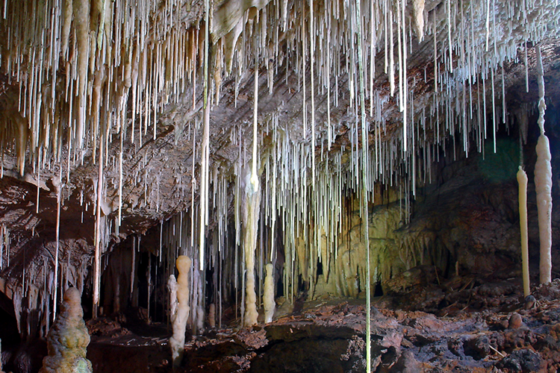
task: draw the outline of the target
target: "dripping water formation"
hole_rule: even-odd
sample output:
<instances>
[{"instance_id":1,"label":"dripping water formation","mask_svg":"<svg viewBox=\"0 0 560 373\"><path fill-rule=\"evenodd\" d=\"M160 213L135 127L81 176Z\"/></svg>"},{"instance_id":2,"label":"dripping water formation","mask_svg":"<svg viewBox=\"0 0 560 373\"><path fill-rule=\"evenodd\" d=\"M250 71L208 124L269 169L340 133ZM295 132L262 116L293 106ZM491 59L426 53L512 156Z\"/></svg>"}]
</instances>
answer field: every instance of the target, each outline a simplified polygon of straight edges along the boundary
<instances>
[{"instance_id":1,"label":"dripping water formation","mask_svg":"<svg viewBox=\"0 0 560 373\"><path fill-rule=\"evenodd\" d=\"M558 207L560 151L560 3L556 0L213 0L0 0L0 371L19 373L60 371L129 372L551 372L560 368L560 211Z\"/></svg>"}]
</instances>

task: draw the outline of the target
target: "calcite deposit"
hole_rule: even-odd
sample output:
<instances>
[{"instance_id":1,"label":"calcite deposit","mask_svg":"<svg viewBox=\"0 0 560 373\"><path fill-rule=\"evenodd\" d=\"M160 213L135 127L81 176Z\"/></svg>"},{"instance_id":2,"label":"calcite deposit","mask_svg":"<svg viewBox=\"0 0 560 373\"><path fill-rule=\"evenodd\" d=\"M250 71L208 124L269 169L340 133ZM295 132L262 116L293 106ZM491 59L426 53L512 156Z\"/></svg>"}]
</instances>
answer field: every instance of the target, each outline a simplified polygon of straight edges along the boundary
<instances>
[{"instance_id":1,"label":"calcite deposit","mask_svg":"<svg viewBox=\"0 0 560 373\"><path fill-rule=\"evenodd\" d=\"M90 342L90 337L83 318L83 312L81 302L81 293L75 288L68 288L64 294L64 300L60 312L51 329L47 338L48 348L48 355L44 358L42 367L39 373L93 373L92 364L86 357L86 349Z\"/></svg>"}]
</instances>

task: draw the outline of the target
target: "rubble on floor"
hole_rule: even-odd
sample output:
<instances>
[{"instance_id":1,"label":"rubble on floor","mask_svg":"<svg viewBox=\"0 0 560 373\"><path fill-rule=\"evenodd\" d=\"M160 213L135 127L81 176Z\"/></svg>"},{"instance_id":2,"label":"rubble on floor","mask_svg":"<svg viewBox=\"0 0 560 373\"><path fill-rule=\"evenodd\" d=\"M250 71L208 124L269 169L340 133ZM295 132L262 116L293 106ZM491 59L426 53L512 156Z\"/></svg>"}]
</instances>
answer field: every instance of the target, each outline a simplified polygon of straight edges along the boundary
<instances>
[{"instance_id":1,"label":"rubble on floor","mask_svg":"<svg viewBox=\"0 0 560 373\"><path fill-rule=\"evenodd\" d=\"M520 284L517 280L497 279L456 278L437 286L426 286L408 293L375 298L372 303L372 371L380 373L401 372L556 372L560 365L560 278L548 285L536 287L528 300L522 297ZM351 300L331 299L320 301L306 302L301 312L282 317L268 324L248 328L212 329L199 336L193 336L186 346L185 357L179 372L361 372L365 371L365 302L360 299ZM88 354L94 365L94 371L126 373L136 371L141 366L155 372L171 371L166 337L142 337L130 332L118 332L94 335ZM112 323L105 322L110 330L121 330Z\"/></svg>"}]
</instances>

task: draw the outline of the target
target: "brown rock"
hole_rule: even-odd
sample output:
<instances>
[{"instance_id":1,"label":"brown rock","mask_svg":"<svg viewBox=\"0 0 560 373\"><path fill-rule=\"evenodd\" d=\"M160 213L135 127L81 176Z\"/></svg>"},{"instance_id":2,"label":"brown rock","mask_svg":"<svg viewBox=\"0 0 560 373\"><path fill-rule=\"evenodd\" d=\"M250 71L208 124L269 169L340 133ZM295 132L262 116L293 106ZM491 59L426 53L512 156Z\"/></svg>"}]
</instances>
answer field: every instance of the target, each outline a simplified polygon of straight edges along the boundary
<instances>
[{"instance_id":1,"label":"brown rock","mask_svg":"<svg viewBox=\"0 0 560 373\"><path fill-rule=\"evenodd\" d=\"M508 327L511 329L517 329L523 326L523 321L521 315L518 315L520 314L514 312L510 317Z\"/></svg>"}]
</instances>

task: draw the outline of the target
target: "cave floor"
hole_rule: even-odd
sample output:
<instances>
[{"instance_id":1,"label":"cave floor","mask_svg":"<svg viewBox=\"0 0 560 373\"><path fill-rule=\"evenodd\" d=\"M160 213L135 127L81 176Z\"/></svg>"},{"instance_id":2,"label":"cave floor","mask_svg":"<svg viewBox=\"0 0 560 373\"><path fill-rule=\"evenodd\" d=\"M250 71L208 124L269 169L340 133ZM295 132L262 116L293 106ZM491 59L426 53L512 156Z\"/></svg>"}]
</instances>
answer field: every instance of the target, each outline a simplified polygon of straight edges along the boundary
<instances>
[{"instance_id":1,"label":"cave floor","mask_svg":"<svg viewBox=\"0 0 560 373\"><path fill-rule=\"evenodd\" d=\"M458 278L438 286L429 286L401 295L377 297L372 300L371 315L371 356L372 372L556 372L560 366L560 278L548 285L534 288L534 297L526 301L522 294L520 284L512 279L489 282L481 282L474 278ZM217 328L187 339L185 357L179 372L364 372L365 368L365 299L318 299L304 303L302 307L271 322L250 328ZM165 325L155 324L131 331L108 319L99 319L94 326L88 323L93 335L87 354L97 372L172 372L167 342L170 332Z\"/></svg>"}]
</instances>

